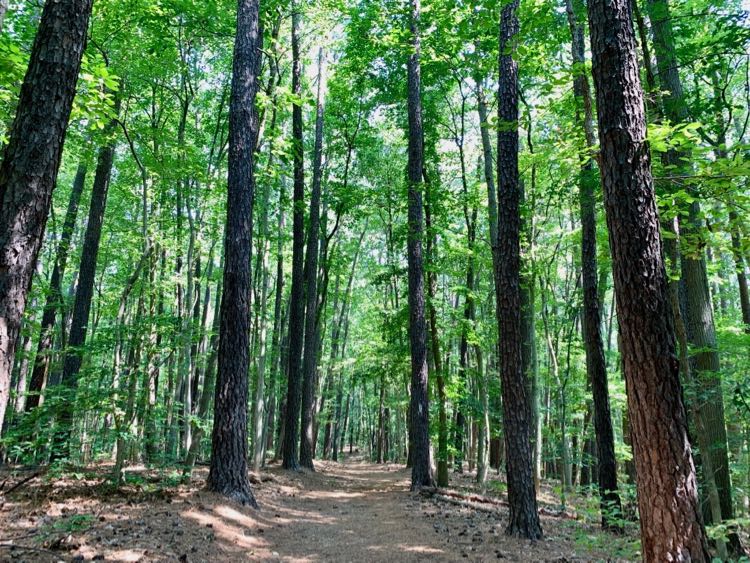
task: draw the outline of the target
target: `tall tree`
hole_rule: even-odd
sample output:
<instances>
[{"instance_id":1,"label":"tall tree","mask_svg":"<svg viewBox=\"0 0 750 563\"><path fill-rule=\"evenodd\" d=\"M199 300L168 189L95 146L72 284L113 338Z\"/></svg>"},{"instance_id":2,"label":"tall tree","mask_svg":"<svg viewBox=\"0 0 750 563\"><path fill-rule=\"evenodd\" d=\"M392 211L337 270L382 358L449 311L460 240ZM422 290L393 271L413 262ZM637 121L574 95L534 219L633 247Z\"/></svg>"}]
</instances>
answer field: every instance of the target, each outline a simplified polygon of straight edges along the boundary
<instances>
[{"instance_id":1,"label":"tall tree","mask_svg":"<svg viewBox=\"0 0 750 563\"><path fill-rule=\"evenodd\" d=\"M519 23L517 13L519 0L513 0L504 6L501 13L499 62L500 78L498 92L498 234L498 264L500 271L495 275L498 285L496 289L497 317L500 332L499 361L503 401L503 424L507 456L506 463L510 512L506 534L538 540L542 535L537 508L535 486L532 471L532 457L530 439L530 412L522 364L521 337L520 252L520 193L518 159L519 142L518 133L518 64L514 59Z\"/></svg>"},{"instance_id":2,"label":"tall tree","mask_svg":"<svg viewBox=\"0 0 750 563\"><path fill-rule=\"evenodd\" d=\"M601 330L601 320L598 281L596 228L596 198L597 182L591 152L596 143L594 134L593 111L590 87L585 68L585 48L583 23L578 20L573 0L566 0L566 7L572 39L572 57L575 68L574 91L576 102L576 118L584 133L587 153L583 155L579 180L579 194L581 225L581 270L583 301L583 312L582 323L587 372L592 391L594 407L594 423L597 447L598 484L599 488L603 527L617 529L621 504L617 484L617 467L613 429L610 411L607 369Z\"/></svg>"},{"instance_id":3,"label":"tall tree","mask_svg":"<svg viewBox=\"0 0 750 563\"><path fill-rule=\"evenodd\" d=\"M112 135L118 123L116 117L111 120L106 129L107 134L104 146L100 148L97 157L97 163L89 208L88 218L80 260L77 288L72 313L71 322L64 359L61 384L71 389L76 389L78 382L78 376L83 360L84 353L82 347L85 343L90 311L93 297L101 235L116 147L116 141ZM56 432L54 458L67 457L73 416L73 410L71 402L66 402L60 414L59 426ZM119 93L115 110L119 110Z\"/></svg>"},{"instance_id":4,"label":"tall tree","mask_svg":"<svg viewBox=\"0 0 750 563\"><path fill-rule=\"evenodd\" d=\"M644 100L639 75L629 0L589 0L588 8L601 155L600 159L618 314L623 368L628 394L629 421L636 465L643 559L650 562L675 560L710 561L699 508L696 476L688 435L686 412L683 404L661 239L646 132Z\"/></svg>"},{"instance_id":5,"label":"tall tree","mask_svg":"<svg viewBox=\"0 0 750 563\"><path fill-rule=\"evenodd\" d=\"M408 189L408 236L407 240L409 329L411 356L411 387L409 433L409 454L412 462L411 491L434 485L430 463L428 385L423 258L422 246L423 232L423 209L422 194L424 159L424 147L421 94L420 63L420 0L411 0L410 27L412 50L408 58L407 67L408 155L407 175Z\"/></svg>"},{"instance_id":6,"label":"tall tree","mask_svg":"<svg viewBox=\"0 0 750 563\"><path fill-rule=\"evenodd\" d=\"M25 410L29 411L41 404L42 398L41 394L46 387L51 359L50 355L54 337L54 327L57 314L63 303L61 286L66 267L68 254L75 225L80 199L84 187L87 169L85 163L81 163L78 167L71 192L51 277L47 296L43 311L39 340L32 375L26 400Z\"/></svg>"},{"instance_id":7,"label":"tall tree","mask_svg":"<svg viewBox=\"0 0 750 563\"><path fill-rule=\"evenodd\" d=\"M229 119L228 184L227 215L224 248L225 259L221 311L217 376L216 382L211 464L206 487L241 503L258 507L249 483L247 468L248 448L247 413L248 404L249 336L251 279L252 216L255 185L254 168L254 154L258 133L258 121L255 104L260 66L262 38L259 31L259 0L238 0Z\"/></svg>"},{"instance_id":8,"label":"tall tree","mask_svg":"<svg viewBox=\"0 0 750 563\"><path fill-rule=\"evenodd\" d=\"M701 214L699 201L696 196L687 206L686 213L679 216L681 240L680 249L681 276L685 293L684 316L687 339L692 349L689 370L696 387L695 412L697 429L696 436L702 455L703 463L709 455L711 472L703 471L708 491L715 487L719 497L720 514L707 513L716 521L734 518L731 496L731 485L720 371L720 361L717 345L711 298L709 291L703 240L704 221ZM675 43L668 0L647 0L654 39L654 48L659 84L664 92L661 98L665 117L675 125L688 123L689 117L675 54ZM666 166L677 170L679 174L687 175L691 173L690 155L687 151L669 150L664 154L663 161ZM741 551L738 535L732 533L732 543L737 554ZM688 188L695 196L695 188Z\"/></svg>"},{"instance_id":9,"label":"tall tree","mask_svg":"<svg viewBox=\"0 0 750 563\"><path fill-rule=\"evenodd\" d=\"M301 100L301 67L299 37L299 27L300 15L298 2L292 1L292 91L295 97L292 109L292 145L294 174L293 191L293 224L292 269L289 321L288 366L288 378L285 415L282 465L286 469L297 470L299 465L297 448L299 439L302 374L301 367L305 312L304 291L304 155L302 113Z\"/></svg>"},{"instance_id":10,"label":"tall tree","mask_svg":"<svg viewBox=\"0 0 750 563\"><path fill-rule=\"evenodd\" d=\"M15 118L9 132L9 143L5 148L0 166L0 319L0 400L0 430L3 424L10 391L10 382L16 343L51 204L83 53L86 44L88 24L93 0L70 0L65 2L46 1L31 53L31 57L21 89Z\"/></svg>"},{"instance_id":11,"label":"tall tree","mask_svg":"<svg viewBox=\"0 0 750 563\"><path fill-rule=\"evenodd\" d=\"M302 405L300 441L300 465L309 469L314 469L313 462L314 445L313 416L316 383L317 357L319 342L318 315L318 263L320 231L320 204L322 169L325 81L325 55L321 46L318 55L318 75L316 121L313 163L313 177L310 201L309 224L307 236L307 247L304 268L306 311L304 337Z\"/></svg>"}]
</instances>

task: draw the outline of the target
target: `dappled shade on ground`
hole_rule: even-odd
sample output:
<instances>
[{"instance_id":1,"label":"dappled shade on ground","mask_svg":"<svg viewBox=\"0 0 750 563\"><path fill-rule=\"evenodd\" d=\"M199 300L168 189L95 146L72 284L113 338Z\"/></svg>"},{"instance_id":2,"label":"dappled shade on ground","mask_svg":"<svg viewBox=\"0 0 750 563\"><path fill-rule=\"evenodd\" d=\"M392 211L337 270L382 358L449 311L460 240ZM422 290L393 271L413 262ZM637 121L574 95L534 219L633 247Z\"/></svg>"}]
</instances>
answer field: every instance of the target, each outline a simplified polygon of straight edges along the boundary
<instances>
[{"instance_id":1,"label":"dappled shade on ground","mask_svg":"<svg viewBox=\"0 0 750 563\"><path fill-rule=\"evenodd\" d=\"M495 560L526 561L586 561L618 558L614 549L619 540L612 540L607 554L601 548L609 543L605 534L582 520L546 516L553 507L543 501L541 509L546 538L534 543L504 536L508 511L501 506L496 514L441 502L427 496L408 493L410 472L400 465L378 465L350 459L347 463L319 462L317 473L291 473L274 466L262 474L260 483L254 485L261 511L244 507L202 490L205 469L198 470L190 484L168 487L158 473L136 470L129 472L129 484L118 492L92 478L31 481L4 499L0 512L0 520L6 523L1 538L0 559L27 562L87 560L134 561L222 561L259 560L300 561L483 561ZM474 486L469 475L455 477L453 486L464 490ZM588 547L580 540L588 537Z\"/></svg>"}]
</instances>

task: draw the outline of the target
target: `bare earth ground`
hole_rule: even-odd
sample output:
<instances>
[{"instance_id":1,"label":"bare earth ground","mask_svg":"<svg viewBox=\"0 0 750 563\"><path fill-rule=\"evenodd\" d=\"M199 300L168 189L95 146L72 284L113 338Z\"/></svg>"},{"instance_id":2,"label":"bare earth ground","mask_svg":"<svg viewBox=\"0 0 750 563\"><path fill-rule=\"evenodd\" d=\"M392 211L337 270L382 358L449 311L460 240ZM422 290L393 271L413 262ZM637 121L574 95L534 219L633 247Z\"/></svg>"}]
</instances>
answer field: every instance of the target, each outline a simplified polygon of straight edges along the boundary
<instances>
[{"instance_id":1,"label":"bare earth ground","mask_svg":"<svg viewBox=\"0 0 750 563\"><path fill-rule=\"evenodd\" d=\"M261 476L262 482L253 486L261 511L233 504L218 496L201 490L207 471L199 468L190 484L165 486L165 476L135 468L129 475L129 485L116 491L94 476L107 472L102 466L78 477L52 480L38 476L5 497L0 494L0 561L43 562L98 560L154 562L169 561L195 562L274 561L405 561L540 561L562 563L577 561L619 561L617 543L632 540L605 536L593 526L568 513L560 515L540 501L545 539L534 543L504 536L508 508L497 505L489 512L409 493L409 472L402 465L377 465L352 459L344 463L318 462L316 473L290 473L273 466ZM28 474L0 472L5 491ZM473 485L469 476L453 476L453 489L469 490Z\"/></svg>"}]
</instances>

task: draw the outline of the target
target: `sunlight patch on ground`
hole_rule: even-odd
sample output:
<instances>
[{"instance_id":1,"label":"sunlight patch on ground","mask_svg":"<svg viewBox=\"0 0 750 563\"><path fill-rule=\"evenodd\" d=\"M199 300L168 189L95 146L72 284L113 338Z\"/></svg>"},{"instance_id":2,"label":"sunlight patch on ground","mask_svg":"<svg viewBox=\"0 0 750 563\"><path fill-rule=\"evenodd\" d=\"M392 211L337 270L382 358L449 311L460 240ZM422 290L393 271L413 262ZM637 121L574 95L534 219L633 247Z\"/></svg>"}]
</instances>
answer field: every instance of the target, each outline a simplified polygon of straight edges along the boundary
<instances>
[{"instance_id":1,"label":"sunlight patch on ground","mask_svg":"<svg viewBox=\"0 0 750 563\"><path fill-rule=\"evenodd\" d=\"M395 546L400 551L417 554L432 555L440 555L445 553L444 550L424 545L418 545L404 544L402 543ZM383 551L387 550L390 551L394 546L373 545L366 548L371 551Z\"/></svg>"},{"instance_id":2,"label":"sunlight patch on ground","mask_svg":"<svg viewBox=\"0 0 750 563\"><path fill-rule=\"evenodd\" d=\"M306 494L307 498L321 499L344 500L359 498L366 496L361 492L333 491L312 491Z\"/></svg>"},{"instance_id":3,"label":"sunlight patch on ground","mask_svg":"<svg viewBox=\"0 0 750 563\"><path fill-rule=\"evenodd\" d=\"M229 518L228 516L216 515L206 512L189 511L181 513L183 517L193 520L203 526L211 527L216 535L217 539L227 542L234 546L246 549L255 549L268 547L268 542L259 537L257 533L249 528L255 524L253 520L239 513L240 521L245 521L248 523L244 528L242 524L237 525L227 522L225 518ZM226 513L235 516L236 511L229 509ZM220 509L229 507L217 507L216 512L220 512Z\"/></svg>"},{"instance_id":4,"label":"sunlight patch on ground","mask_svg":"<svg viewBox=\"0 0 750 563\"><path fill-rule=\"evenodd\" d=\"M129 562L136 562L142 560L143 556L143 551L138 551L129 549L127 550L123 550L113 551L108 554L108 558L112 559L116 561Z\"/></svg>"}]
</instances>

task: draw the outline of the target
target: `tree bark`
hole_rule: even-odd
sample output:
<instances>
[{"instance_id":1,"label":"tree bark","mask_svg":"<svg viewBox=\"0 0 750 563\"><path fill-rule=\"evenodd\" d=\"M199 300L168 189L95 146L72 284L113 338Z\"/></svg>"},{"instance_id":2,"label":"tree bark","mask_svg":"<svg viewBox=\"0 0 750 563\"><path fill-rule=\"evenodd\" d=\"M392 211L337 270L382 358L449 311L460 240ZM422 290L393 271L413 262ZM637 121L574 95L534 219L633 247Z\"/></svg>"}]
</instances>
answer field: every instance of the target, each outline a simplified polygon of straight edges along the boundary
<instances>
[{"instance_id":1,"label":"tree bark","mask_svg":"<svg viewBox=\"0 0 750 563\"><path fill-rule=\"evenodd\" d=\"M5 148L0 166L0 319L0 429L3 425L10 392L10 382L17 339L52 200L83 52L86 44L88 23L93 0L71 0L66 2L47 2L44 7L21 90L15 118L9 132L9 143Z\"/></svg>"},{"instance_id":2,"label":"tree bark","mask_svg":"<svg viewBox=\"0 0 750 563\"><path fill-rule=\"evenodd\" d=\"M601 150L600 158L619 322L624 375L626 380L631 431L637 474L643 559L647 561L710 560L698 502L696 475L689 443L685 408L683 404L663 255L646 132L644 101L639 75L629 0L590 0L588 6Z\"/></svg>"},{"instance_id":3,"label":"tree bark","mask_svg":"<svg viewBox=\"0 0 750 563\"><path fill-rule=\"evenodd\" d=\"M318 55L318 77L315 140L313 162L313 177L310 207L307 247L304 269L306 309L305 318L305 333L303 357L303 376L301 430L300 443L300 465L314 471L313 457L314 453L313 409L317 366L318 337L319 333L317 326L318 318L318 293L317 288L320 229L320 201L322 170L325 76L325 66L324 51L320 47Z\"/></svg>"},{"instance_id":4,"label":"tree bark","mask_svg":"<svg viewBox=\"0 0 750 563\"><path fill-rule=\"evenodd\" d=\"M503 425L507 455L506 464L510 513L506 534L533 539L541 539L542 531L537 511L536 494L532 469L532 457L530 441L530 415L522 364L521 337L520 268L520 193L518 163L518 66L513 57L519 26L517 15L519 0L514 0L503 7L501 17L499 66L500 70L498 120L498 240L499 270L496 274L498 285L496 289L497 319L500 333L499 354L503 404Z\"/></svg>"},{"instance_id":5,"label":"tree bark","mask_svg":"<svg viewBox=\"0 0 750 563\"><path fill-rule=\"evenodd\" d=\"M410 27L412 51L407 61L408 105L408 236L407 240L409 324L411 364L410 430L409 434L410 456L412 461L411 490L415 491L433 484L430 462L428 386L424 285L423 256L422 250L423 222L422 185L424 160L420 69L420 32L419 28L420 10L420 0L411 0Z\"/></svg>"},{"instance_id":6,"label":"tree bark","mask_svg":"<svg viewBox=\"0 0 750 563\"><path fill-rule=\"evenodd\" d=\"M251 288L252 211L255 185L254 170L254 153L258 132L258 122L255 104L260 66L262 38L259 28L259 0L238 0L237 27L234 50L229 119L228 179L227 222L225 227L223 293L221 302L218 365L216 384L211 464L206 487L241 503L257 507L250 485L247 472L248 442L247 420L248 396L250 296Z\"/></svg>"},{"instance_id":7,"label":"tree bark","mask_svg":"<svg viewBox=\"0 0 750 563\"><path fill-rule=\"evenodd\" d=\"M297 449L299 441L300 413L302 378L301 368L305 311L303 258L304 252L304 158L302 109L300 103L295 101L292 108L292 141L294 176L293 197L293 230L292 271L289 322L288 377L286 404L286 418L284 426L283 454L282 465L284 469L297 470L299 466ZM299 47L299 3L292 1L292 91L298 101L301 94L301 65Z\"/></svg>"}]
</instances>

